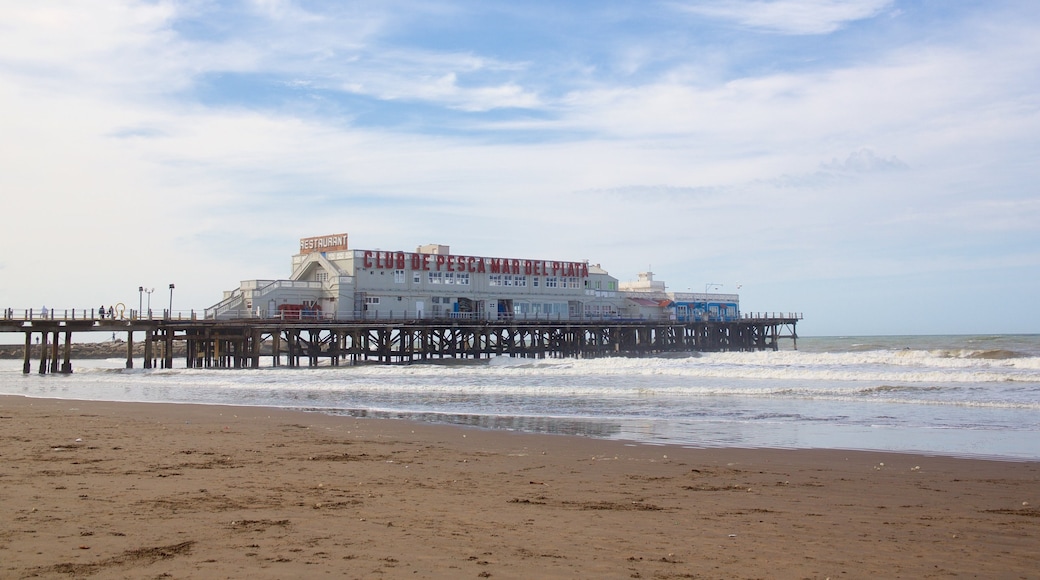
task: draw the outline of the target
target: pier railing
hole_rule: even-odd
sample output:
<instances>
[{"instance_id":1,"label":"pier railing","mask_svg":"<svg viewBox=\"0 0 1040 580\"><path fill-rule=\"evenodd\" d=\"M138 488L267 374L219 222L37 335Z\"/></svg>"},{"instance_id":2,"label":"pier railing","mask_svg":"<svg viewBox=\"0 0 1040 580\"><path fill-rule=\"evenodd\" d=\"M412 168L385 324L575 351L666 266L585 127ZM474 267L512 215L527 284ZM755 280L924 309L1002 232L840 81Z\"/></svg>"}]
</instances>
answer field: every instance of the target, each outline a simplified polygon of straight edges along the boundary
<instances>
[{"instance_id":1,"label":"pier railing","mask_svg":"<svg viewBox=\"0 0 1040 580\"><path fill-rule=\"evenodd\" d=\"M723 322L777 320L802 320L803 313L781 312L755 312L741 313L737 316L681 316L675 317L668 315L629 317L618 315L577 315L571 316L562 314L442 312L408 310L377 312L357 311L345 313L314 311L269 311L256 309L226 312L222 320L279 321L365 322L384 321L425 321L448 320L475 322L503 322L520 321L543 322L636 322L640 321L657 322ZM157 311L118 310L86 309L14 309L8 308L0 312L0 320L12 323L42 321L68 322L111 321L155 321L215 319L209 311L199 312L194 310L174 311L165 310Z\"/></svg>"},{"instance_id":2,"label":"pier railing","mask_svg":"<svg viewBox=\"0 0 1040 580\"><path fill-rule=\"evenodd\" d=\"M108 310L94 309L13 309L9 308L0 311L0 322L25 322L44 321L67 322L94 321L138 321L151 320L155 321L174 320L198 320L200 317L198 312L194 310L170 311L165 309L156 311L152 310L141 312L134 310L114 311L109 315Z\"/></svg>"},{"instance_id":3,"label":"pier railing","mask_svg":"<svg viewBox=\"0 0 1040 580\"><path fill-rule=\"evenodd\" d=\"M746 320L770 320L774 319L793 320L803 320L803 313L783 312L756 312L752 313L741 313L741 319Z\"/></svg>"}]
</instances>

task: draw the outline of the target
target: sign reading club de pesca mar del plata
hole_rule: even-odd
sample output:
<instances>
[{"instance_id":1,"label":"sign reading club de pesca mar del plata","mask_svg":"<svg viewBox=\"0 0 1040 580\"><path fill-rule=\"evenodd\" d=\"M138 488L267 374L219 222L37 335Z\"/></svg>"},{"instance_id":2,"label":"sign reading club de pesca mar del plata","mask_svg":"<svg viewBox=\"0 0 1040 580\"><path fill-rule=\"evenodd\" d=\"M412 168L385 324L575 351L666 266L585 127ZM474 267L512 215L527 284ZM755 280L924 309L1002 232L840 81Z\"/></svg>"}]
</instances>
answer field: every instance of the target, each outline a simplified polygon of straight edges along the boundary
<instances>
[{"instance_id":1,"label":"sign reading club de pesca mar del plata","mask_svg":"<svg viewBox=\"0 0 1040 580\"><path fill-rule=\"evenodd\" d=\"M459 272L547 276L588 277L589 273L588 263L582 262L552 261L526 259L492 258L468 256L364 250L362 264L364 268L374 269ZM347 233L313 237L300 239L300 254L347 250Z\"/></svg>"}]
</instances>

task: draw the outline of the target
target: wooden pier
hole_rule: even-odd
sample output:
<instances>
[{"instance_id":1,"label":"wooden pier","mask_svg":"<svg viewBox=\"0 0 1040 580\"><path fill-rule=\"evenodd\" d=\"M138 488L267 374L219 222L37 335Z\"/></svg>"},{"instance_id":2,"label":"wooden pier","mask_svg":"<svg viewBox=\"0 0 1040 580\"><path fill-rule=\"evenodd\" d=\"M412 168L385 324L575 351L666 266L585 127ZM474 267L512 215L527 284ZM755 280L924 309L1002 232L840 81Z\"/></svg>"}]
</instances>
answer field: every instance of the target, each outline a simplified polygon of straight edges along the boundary
<instances>
[{"instance_id":1,"label":"wooden pier","mask_svg":"<svg viewBox=\"0 0 1040 580\"><path fill-rule=\"evenodd\" d=\"M162 319L120 319L84 317L12 317L9 312L0 317L0 333L24 333L23 373L31 373L32 336L38 336L38 373L72 373L71 347L73 333L94 332L126 334L126 368L133 368L135 358L143 358L143 368L173 368L176 353L184 357L187 368L259 368L263 366L313 367L365 364L405 364L460 359L484 359L496 356L547 358L662 355L670 353L778 350L781 339L790 339L797 349L796 325L801 315L770 314L747 316L738 320L681 322L665 320L613 321L469 321L446 319L394 321L365 321L252 319L232 320ZM143 357L134 355L134 335L143 339Z\"/></svg>"}]
</instances>

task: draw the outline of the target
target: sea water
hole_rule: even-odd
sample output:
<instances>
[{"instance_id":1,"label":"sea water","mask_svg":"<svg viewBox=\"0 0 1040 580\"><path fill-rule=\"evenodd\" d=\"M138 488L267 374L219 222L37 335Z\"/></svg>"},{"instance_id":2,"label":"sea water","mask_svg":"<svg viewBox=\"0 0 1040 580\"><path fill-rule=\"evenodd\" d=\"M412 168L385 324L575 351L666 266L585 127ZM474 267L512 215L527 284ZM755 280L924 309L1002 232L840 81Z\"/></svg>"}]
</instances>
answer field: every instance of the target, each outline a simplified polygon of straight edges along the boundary
<instances>
[{"instance_id":1,"label":"sea water","mask_svg":"<svg viewBox=\"0 0 1040 580\"><path fill-rule=\"evenodd\" d=\"M698 447L830 448L899 451L1040 461L1040 335L800 338L794 351L789 340L777 352L704 353L638 358L546 359L500 358L427 364L211 370L179 368L143 370L140 359L128 370L123 359L73 361L74 375L23 375L21 361L0 360L0 393L69 399L242 405L290 408L341 415L396 418L533 432L556 433Z\"/></svg>"}]
</instances>

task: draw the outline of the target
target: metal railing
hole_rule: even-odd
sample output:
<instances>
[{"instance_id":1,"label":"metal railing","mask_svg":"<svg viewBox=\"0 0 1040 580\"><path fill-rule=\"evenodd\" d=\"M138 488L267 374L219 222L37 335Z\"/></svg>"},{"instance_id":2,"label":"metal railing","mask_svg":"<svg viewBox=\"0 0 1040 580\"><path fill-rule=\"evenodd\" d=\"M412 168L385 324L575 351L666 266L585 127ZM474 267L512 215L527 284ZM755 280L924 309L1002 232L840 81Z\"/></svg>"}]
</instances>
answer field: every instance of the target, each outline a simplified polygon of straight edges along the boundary
<instances>
[{"instance_id":1,"label":"metal railing","mask_svg":"<svg viewBox=\"0 0 1040 580\"><path fill-rule=\"evenodd\" d=\"M269 312L263 309L255 309L248 311L242 310L224 312L230 315L220 319L240 319L259 320L356 322L435 321L444 320L478 322L618 322L727 322L771 320L801 320L801 313L751 313L732 315L673 316L669 313L654 315L627 316L619 314L596 315L586 314L581 315L553 314L505 313L441 312L406 310L336 312L312 311L279 311Z\"/></svg>"},{"instance_id":2,"label":"metal railing","mask_svg":"<svg viewBox=\"0 0 1040 580\"><path fill-rule=\"evenodd\" d=\"M442 320L482 322L537 321L556 322L570 321L581 322L648 322L671 321L682 323L689 322L723 322L777 320L803 320L803 313L765 312L741 313L735 316L709 315L672 316L669 312L658 315L625 316L617 314L611 315L584 315L513 313L434 312L413 310L385 311L356 311L343 313L315 311L279 311L271 312L261 309L223 309L219 318L213 316L213 307L200 313L193 310L173 311L165 310L140 312L134 309L127 310L77 309L14 309L8 308L0 311L0 320L12 323L87 321L104 322L108 321L117 322L214 319L227 320L336 321L348 322Z\"/></svg>"},{"instance_id":3,"label":"metal railing","mask_svg":"<svg viewBox=\"0 0 1040 580\"><path fill-rule=\"evenodd\" d=\"M741 319L752 320L772 320L776 319L791 320L801 320L803 317L803 313L765 312L756 312L754 313L742 313Z\"/></svg>"},{"instance_id":4,"label":"metal railing","mask_svg":"<svg viewBox=\"0 0 1040 580\"><path fill-rule=\"evenodd\" d=\"M66 322L89 321L101 322L110 321L118 321L129 322L133 321L194 320L199 319L198 314L195 310L170 311L166 309L159 311L150 310L146 312L140 312L135 309L125 310L117 310L113 308L111 313L106 309L52 309L48 308L32 309L16 309L8 308L0 311L0 321L16 323L35 322Z\"/></svg>"}]
</instances>

